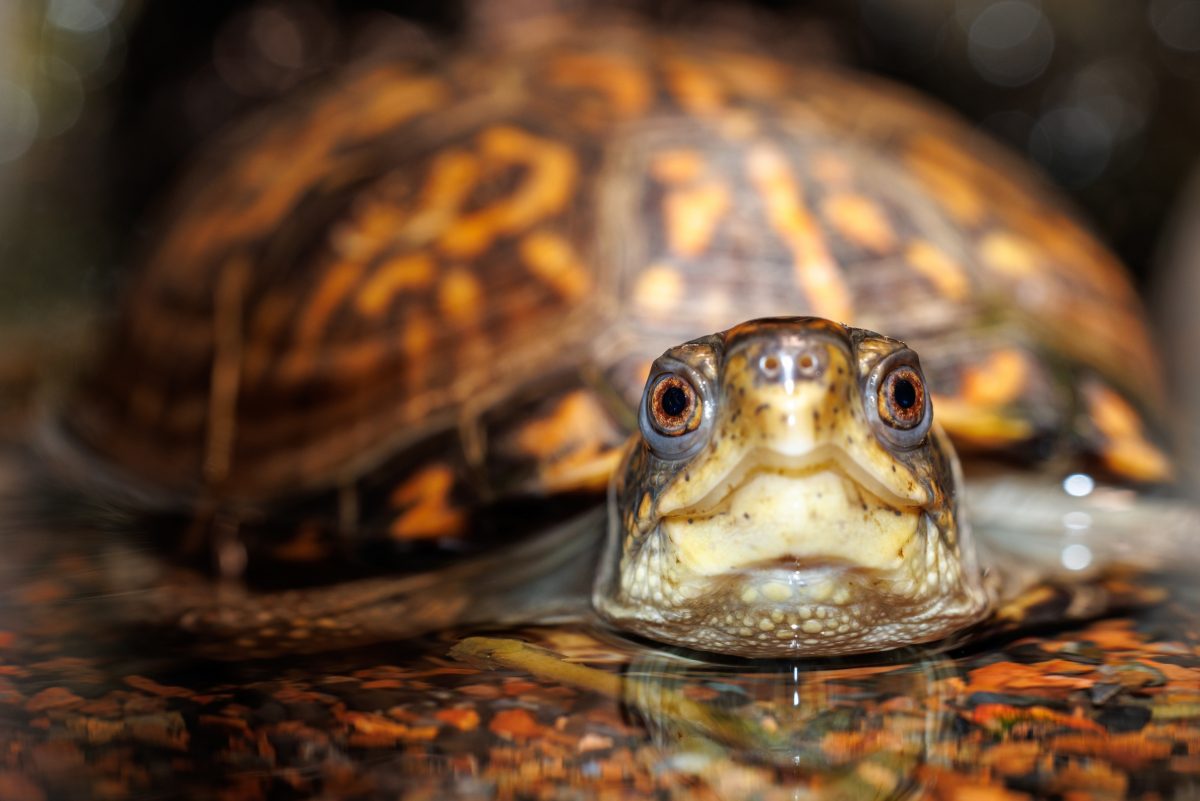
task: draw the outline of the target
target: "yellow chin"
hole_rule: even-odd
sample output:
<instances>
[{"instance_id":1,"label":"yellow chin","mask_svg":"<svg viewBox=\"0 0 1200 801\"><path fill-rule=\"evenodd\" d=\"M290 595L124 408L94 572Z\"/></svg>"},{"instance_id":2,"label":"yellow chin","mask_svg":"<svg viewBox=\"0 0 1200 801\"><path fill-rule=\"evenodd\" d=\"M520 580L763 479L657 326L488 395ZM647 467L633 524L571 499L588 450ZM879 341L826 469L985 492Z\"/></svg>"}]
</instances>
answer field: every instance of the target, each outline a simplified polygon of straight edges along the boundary
<instances>
[{"instance_id":1,"label":"yellow chin","mask_svg":"<svg viewBox=\"0 0 1200 801\"><path fill-rule=\"evenodd\" d=\"M977 620L987 609L988 596L978 577L965 571L960 555L921 507L885 493L878 483L837 458L820 458L796 466L754 458L719 483L719 489L664 516L648 543L621 571L621 590L615 597L599 596L596 606L607 618L632 631L676 644L751 657L808 656L860 653L941 638Z\"/></svg>"},{"instance_id":2,"label":"yellow chin","mask_svg":"<svg viewBox=\"0 0 1200 801\"><path fill-rule=\"evenodd\" d=\"M753 582L755 572L776 574L826 568L844 568L891 572L907 563L921 523L921 510L914 506L889 503L867 490L831 461L800 469L757 465L746 472L734 489L712 505L682 510L663 519L661 526L684 572L698 579L739 574Z\"/></svg>"}]
</instances>

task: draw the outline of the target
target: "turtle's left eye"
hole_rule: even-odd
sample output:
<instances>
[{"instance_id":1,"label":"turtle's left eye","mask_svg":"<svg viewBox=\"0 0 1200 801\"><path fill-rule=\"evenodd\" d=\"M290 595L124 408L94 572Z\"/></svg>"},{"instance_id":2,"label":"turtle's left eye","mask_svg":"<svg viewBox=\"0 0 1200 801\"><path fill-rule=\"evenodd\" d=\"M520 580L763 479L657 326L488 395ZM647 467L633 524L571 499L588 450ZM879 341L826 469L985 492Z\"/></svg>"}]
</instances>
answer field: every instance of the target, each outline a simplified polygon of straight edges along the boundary
<instances>
[{"instance_id":1,"label":"turtle's left eye","mask_svg":"<svg viewBox=\"0 0 1200 801\"><path fill-rule=\"evenodd\" d=\"M912 367L901 365L885 375L877 400L879 415L883 421L894 427L905 430L914 428L923 421L926 402L924 384L920 375Z\"/></svg>"},{"instance_id":2,"label":"turtle's left eye","mask_svg":"<svg viewBox=\"0 0 1200 801\"><path fill-rule=\"evenodd\" d=\"M867 383L864 401L869 417L873 420L877 433L891 445L910 449L922 443L932 423L932 410L925 383L916 354L906 348L885 358L873 371Z\"/></svg>"}]
</instances>

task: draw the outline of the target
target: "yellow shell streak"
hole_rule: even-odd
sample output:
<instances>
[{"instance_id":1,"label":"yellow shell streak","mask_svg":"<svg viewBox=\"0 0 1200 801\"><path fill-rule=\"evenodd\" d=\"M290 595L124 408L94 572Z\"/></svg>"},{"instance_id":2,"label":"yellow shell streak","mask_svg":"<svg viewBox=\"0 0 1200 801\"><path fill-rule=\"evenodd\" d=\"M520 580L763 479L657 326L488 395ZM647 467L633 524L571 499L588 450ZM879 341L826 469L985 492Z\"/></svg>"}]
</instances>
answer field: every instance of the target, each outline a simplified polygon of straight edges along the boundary
<instances>
[{"instance_id":1,"label":"yellow shell streak","mask_svg":"<svg viewBox=\"0 0 1200 801\"><path fill-rule=\"evenodd\" d=\"M634 441L613 483L608 546L592 599L601 616L622 628L674 644L748 657L822 656L868 652L939 639L979 620L991 606L968 533L957 509L958 465L947 438L932 425L931 410L907 430L888 425L876 410L887 373L903 365L920 374L915 355L896 340L814 318L782 318L748 323L667 351L651 371L650 387L665 374L687 378L703 407L703 424L682 436L665 437L654 428L651 411L642 409L642 436ZM649 390L642 406L655 401Z\"/></svg>"}]
</instances>

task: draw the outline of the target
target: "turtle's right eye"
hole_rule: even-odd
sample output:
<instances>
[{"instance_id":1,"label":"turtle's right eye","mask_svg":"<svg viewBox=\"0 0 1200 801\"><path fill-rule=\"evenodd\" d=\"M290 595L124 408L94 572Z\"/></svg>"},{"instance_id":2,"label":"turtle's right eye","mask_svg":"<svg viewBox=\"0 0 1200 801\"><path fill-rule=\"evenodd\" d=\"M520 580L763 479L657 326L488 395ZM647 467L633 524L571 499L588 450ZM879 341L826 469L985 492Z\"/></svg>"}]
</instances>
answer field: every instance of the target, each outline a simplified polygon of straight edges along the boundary
<instances>
[{"instance_id":1,"label":"turtle's right eye","mask_svg":"<svg viewBox=\"0 0 1200 801\"><path fill-rule=\"evenodd\" d=\"M639 417L640 426L643 436L657 456L666 460L678 460L692 456L703 442L706 419L711 418L711 411L706 408L705 395L697 377L683 365L666 365L658 364L647 384Z\"/></svg>"},{"instance_id":2,"label":"turtle's right eye","mask_svg":"<svg viewBox=\"0 0 1200 801\"><path fill-rule=\"evenodd\" d=\"M687 380L678 376L667 374L659 377L653 386L648 400L650 419L657 431L666 436L679 436L695 429L701 418L701 402L696 391Z\"/></svg>"}]
</instances>

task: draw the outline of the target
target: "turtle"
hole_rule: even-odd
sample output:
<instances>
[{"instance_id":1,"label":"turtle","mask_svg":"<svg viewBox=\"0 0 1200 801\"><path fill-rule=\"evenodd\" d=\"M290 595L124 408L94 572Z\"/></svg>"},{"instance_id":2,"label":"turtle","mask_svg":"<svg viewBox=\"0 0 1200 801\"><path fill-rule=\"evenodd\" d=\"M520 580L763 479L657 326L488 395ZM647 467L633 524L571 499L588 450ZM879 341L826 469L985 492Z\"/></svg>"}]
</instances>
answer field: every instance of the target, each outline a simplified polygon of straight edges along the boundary
<instances>
[{"instance_id":1,"label":"turtle","mask_svg":"<svg viewBox=\"0 0 1200 801\"><path fill-rule=\"evenodd\" d=\"M574 17L523 39L463 48L425 64L389 59L351 65L235 126L211 146L181 183L125 293L106 342L45 436L47 451L91 492L147 518L171 549L242 581L243 590L200 601L169 596L159 610L244 656L400 637L467 620L563 611L545 600L599 566L595 605L609 622L655 639L735 655L852 653L941 638L979 623L1034 580L1006 582L973 555L961 495L978 487L970 514L994 527L1049 533L1059 554L1064 512L1084 521L1103 484L1141 490L1170 481L1173 467L1162 438L1165 403L1158 361L1133 287L1121 266L1030 167L932 102L874 76L773 56L732 32L664 30L634 19ZM813 428L848 441L820 449L833 480L795 453L762 463L762 482L810 479L821 502L772 496L765 486L720 511L740 514L690 553L716 573L760 553L768 572L803 572L809 606L791 598L786 582L728 583L703 590L706 620L667 612L692 607L698 585L672 584L664 550L643 549L635 560L626 537L652 530L668 504L716 515L696 494L727 479L713 442L783 435L793 423L774 401L719 405L735 377L739 395L768 397L776 381L829 391L829 408L805 400ZM774 552L746 534L759 516L811 515L823 546ZM946 572L880 593L867 568L897 558L940 563ZM930 531L925 552L904 551L915 520ZM606 554L598 553L607 492L614 508ZM863 593L858 622L835 611Z\"/></svg>"}]
</instances>

